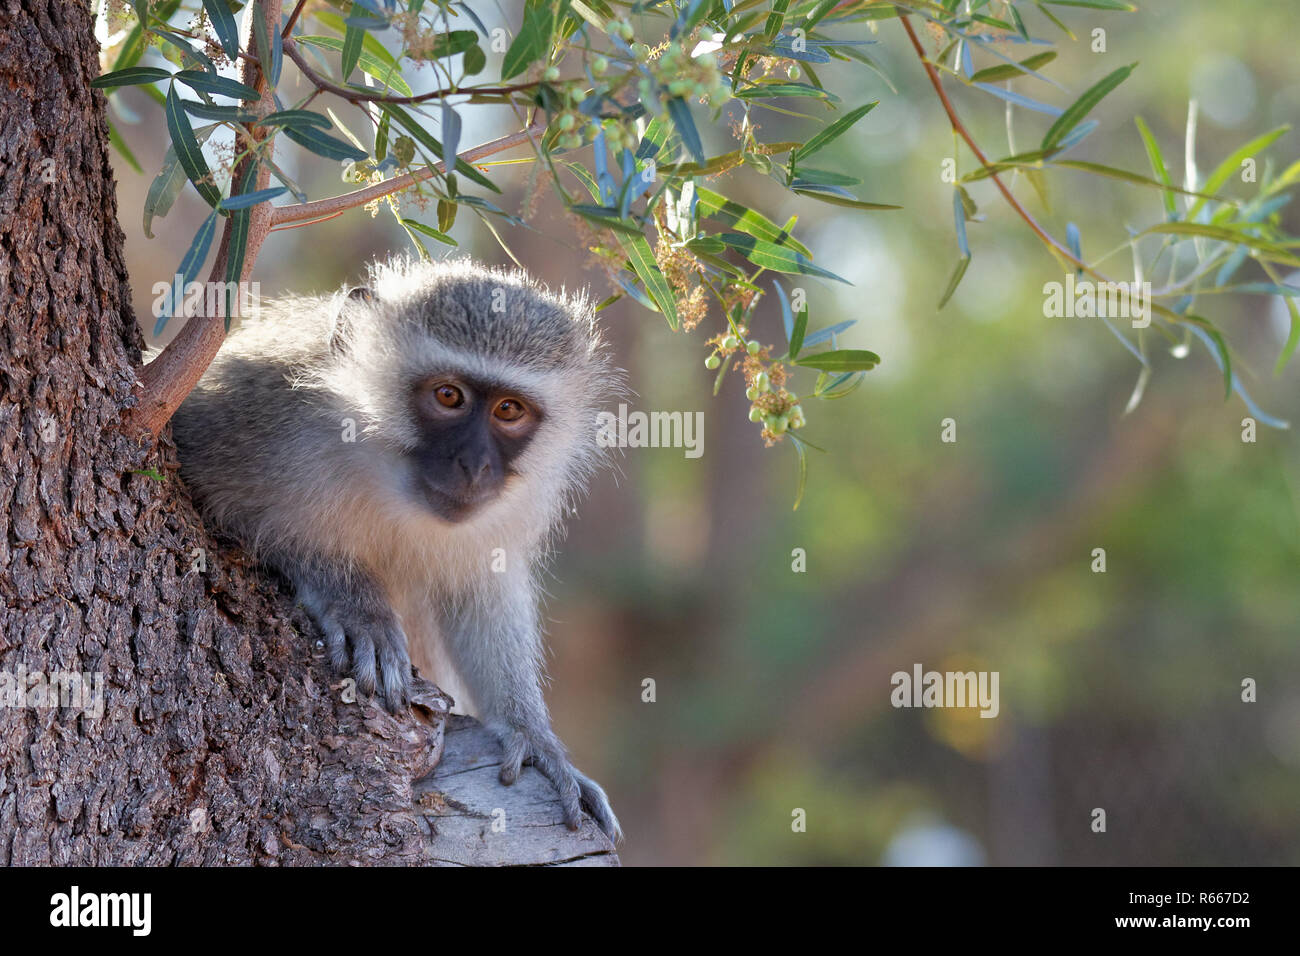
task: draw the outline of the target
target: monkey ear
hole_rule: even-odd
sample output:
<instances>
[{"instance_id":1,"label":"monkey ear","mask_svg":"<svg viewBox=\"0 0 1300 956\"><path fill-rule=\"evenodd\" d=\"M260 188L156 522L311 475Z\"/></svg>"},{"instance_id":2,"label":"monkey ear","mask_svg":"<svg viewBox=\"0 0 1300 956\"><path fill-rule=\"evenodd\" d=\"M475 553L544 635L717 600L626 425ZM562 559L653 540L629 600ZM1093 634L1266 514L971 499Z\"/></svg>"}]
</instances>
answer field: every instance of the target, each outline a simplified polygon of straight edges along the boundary
<instances>
[{"instance_id":1,"label":"monkey ear","mask_svg":"<svg viewBox=\"0 0 1300 956\"><path fill-rule=\"evenodd\" d=\"M347 333L349 321L349 313L356 306L362 306L369 303L373 300L373 295L370 289L366 287L354 287L347 294L336 316L334 328L330 341L331 352L342 353L346 347Z\"/></svg>"}]
</instances>

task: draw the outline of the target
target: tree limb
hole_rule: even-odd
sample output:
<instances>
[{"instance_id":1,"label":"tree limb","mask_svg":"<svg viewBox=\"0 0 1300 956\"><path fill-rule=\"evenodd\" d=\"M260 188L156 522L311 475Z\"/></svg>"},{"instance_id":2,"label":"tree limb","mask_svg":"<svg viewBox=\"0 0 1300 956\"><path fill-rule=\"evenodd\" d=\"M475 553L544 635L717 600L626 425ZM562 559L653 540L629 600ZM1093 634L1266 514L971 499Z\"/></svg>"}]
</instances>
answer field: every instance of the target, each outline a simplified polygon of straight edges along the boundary
<instances>
[{"instance_id":1,"label":"tree limb","mask_svg":"<svg viewBox=\"0 0 1300 956\"><path fill-rule=\"evenodd\" d=\"M373 94L335 83L320 75L307 61L292 38L285 36L282 41L284 53L294 62L302 74L320 90L333 93L353 105L369 102L398 105L417 104L457 94L472 95L506 95L536 88L539 84L534 82L498 87L472 87L467 89L447 88L410 96L392 96L385 94Z\"/></svg>"},{"instance_id":2,"label":"tree limb","mask_svg":"<svg viewBox=\"0 0 1300 956\"><path fill-rule=\"evenodd\" d=\"M954 130L966 143L983 168L991 168L991 164L957 114L942 85L941 79L926 54L907 16L902 14L899 19L935 90ZM1025 222L1038 238L1052 250L1079 268L1091 271L1087 265L1074 257L1071 251L1049 234L1024 207L996 173L991 173L990 177L1011 207Z\"/></svg>"},{"instance_id":3,"label":"tree limb","mask_svg":"<svg viewBox=\"0 0 1300 956\"><path fill-rule=\"evenodd\" d=\"M221 315L199 315L190 317L180 331L161 353L142 369L137 393L138 401L128 414L126 422L129 427L155 438L210 364L225 337L225 319ZM252 272L259 250L272 226L272 206L263 202L251 209L246 252L240 282L247 281ZM239 80L259 91L261 99L244 105L264 117L276 109L273 91L262 74L259 59L253 57L239 61ZM252 19L260 11L269 34L279 29L282 0L262 0L248 11L241 26L241 46L256 53L256 42ZM246 124L241 135L253 149L234 168L232 181L238 182L250 164L270 155L271 144L261 144L271 130ZM228 217L208 282L224 283L228 247L234 220ZM254 189L265 189L269 183L270 169L266 163L259 163Z\"/></svg>"}]
</instances>

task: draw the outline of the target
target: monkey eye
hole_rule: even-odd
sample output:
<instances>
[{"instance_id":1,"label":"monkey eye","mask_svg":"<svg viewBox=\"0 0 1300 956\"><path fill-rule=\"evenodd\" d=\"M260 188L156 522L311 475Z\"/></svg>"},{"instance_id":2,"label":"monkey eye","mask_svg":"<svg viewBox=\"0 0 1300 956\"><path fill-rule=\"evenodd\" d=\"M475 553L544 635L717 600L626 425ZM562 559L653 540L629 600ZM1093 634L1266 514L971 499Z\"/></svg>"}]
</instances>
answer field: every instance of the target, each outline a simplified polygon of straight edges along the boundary
<instances>
[{"instance_id":1,"label":"monkey eye","mask_svg":"<svg viewBox=\"0 0 1300 956\"><path fill-rule=\"evenodd\" d=\"M517 422L528 414L527 406L518 399L507 398L499 401L493 409L493 414L496 419L505 422Z\"/></svg>"},{"instance_id":2,"label":"monkey eye","mask_svg":"<svg viewBox=\"0 0 1300 956\"><path fill-rule=\"evenodd\" d=\"M462 406L465 401L463 392L455 386L444 383L433 388L434 396L440 405L447 408L457 408Z\"/></svg>"}]
</instances>

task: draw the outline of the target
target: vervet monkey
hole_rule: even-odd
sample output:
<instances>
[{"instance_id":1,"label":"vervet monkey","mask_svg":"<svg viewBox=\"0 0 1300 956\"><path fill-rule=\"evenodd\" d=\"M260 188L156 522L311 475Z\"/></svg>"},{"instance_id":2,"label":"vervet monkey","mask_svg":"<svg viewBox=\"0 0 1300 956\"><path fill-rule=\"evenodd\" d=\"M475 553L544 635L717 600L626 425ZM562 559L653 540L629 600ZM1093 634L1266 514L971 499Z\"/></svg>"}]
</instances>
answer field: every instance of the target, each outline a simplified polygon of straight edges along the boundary
<instances>
[{"instance_id":1,"label":"vervet monkey","mask_svg":"<svg viewBox=\"0 0 1300 956\"><path fill-rule=\"evenodd\" d=\"M596 441L597 411L622 386L585 297L550 292L520 273L486 269L466 261L437 263L400 259L372 266L367 287L326 296L289 299L260 309L260 315L234 332L172 421L184 478L207 519L238 538L257 558L283 572L322 631L333 665L393 709L405 706L413 662L500 738L504 752L500 781L511 785L525 762L532 762L558 789L567 826L577 828L584 805L611 838L620 830L603 789L574 768L553 729L543 697L538 574L563 517L601 457Z\"/></svg>"}]
</instances>

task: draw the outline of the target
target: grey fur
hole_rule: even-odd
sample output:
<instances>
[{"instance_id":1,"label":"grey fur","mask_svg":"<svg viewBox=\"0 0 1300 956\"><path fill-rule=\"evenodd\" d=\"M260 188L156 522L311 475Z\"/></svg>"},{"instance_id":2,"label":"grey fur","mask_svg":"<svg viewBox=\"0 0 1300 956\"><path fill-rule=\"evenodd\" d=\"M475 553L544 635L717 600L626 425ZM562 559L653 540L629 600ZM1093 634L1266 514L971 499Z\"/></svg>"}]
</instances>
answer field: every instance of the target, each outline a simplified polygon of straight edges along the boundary
<instances>
[{"instance_id":1,"label":"grey fur","mask_svg":"<svg viewBox=\"0 0 1300 956\"><path fill-rule=\"evenodd\" d=\"M356 291L276 302L233 334L172 421L184 476L206 517L295 582L299 598L321 627L333 663L395 708L405 702L414 657L436 682L463 697L506 748L501 782L512 784L524 762L534 763L557 786L566 822L576 828L584 805L608 834L618 837L619 827L601 787L574 769L552 728L543 698L538 574L567 510L602 457L595 439L597 410L622 387L585 297L551 293L521 273L485 269L465 261L435 264L399 259L371 268L368 296ZM451 524L436 517L414 491L409 454L419 441L409 396L416 383L443 371L485 378L534 397L545 414L501 494L470 520Z\"/></svg>"}]
</instances>

